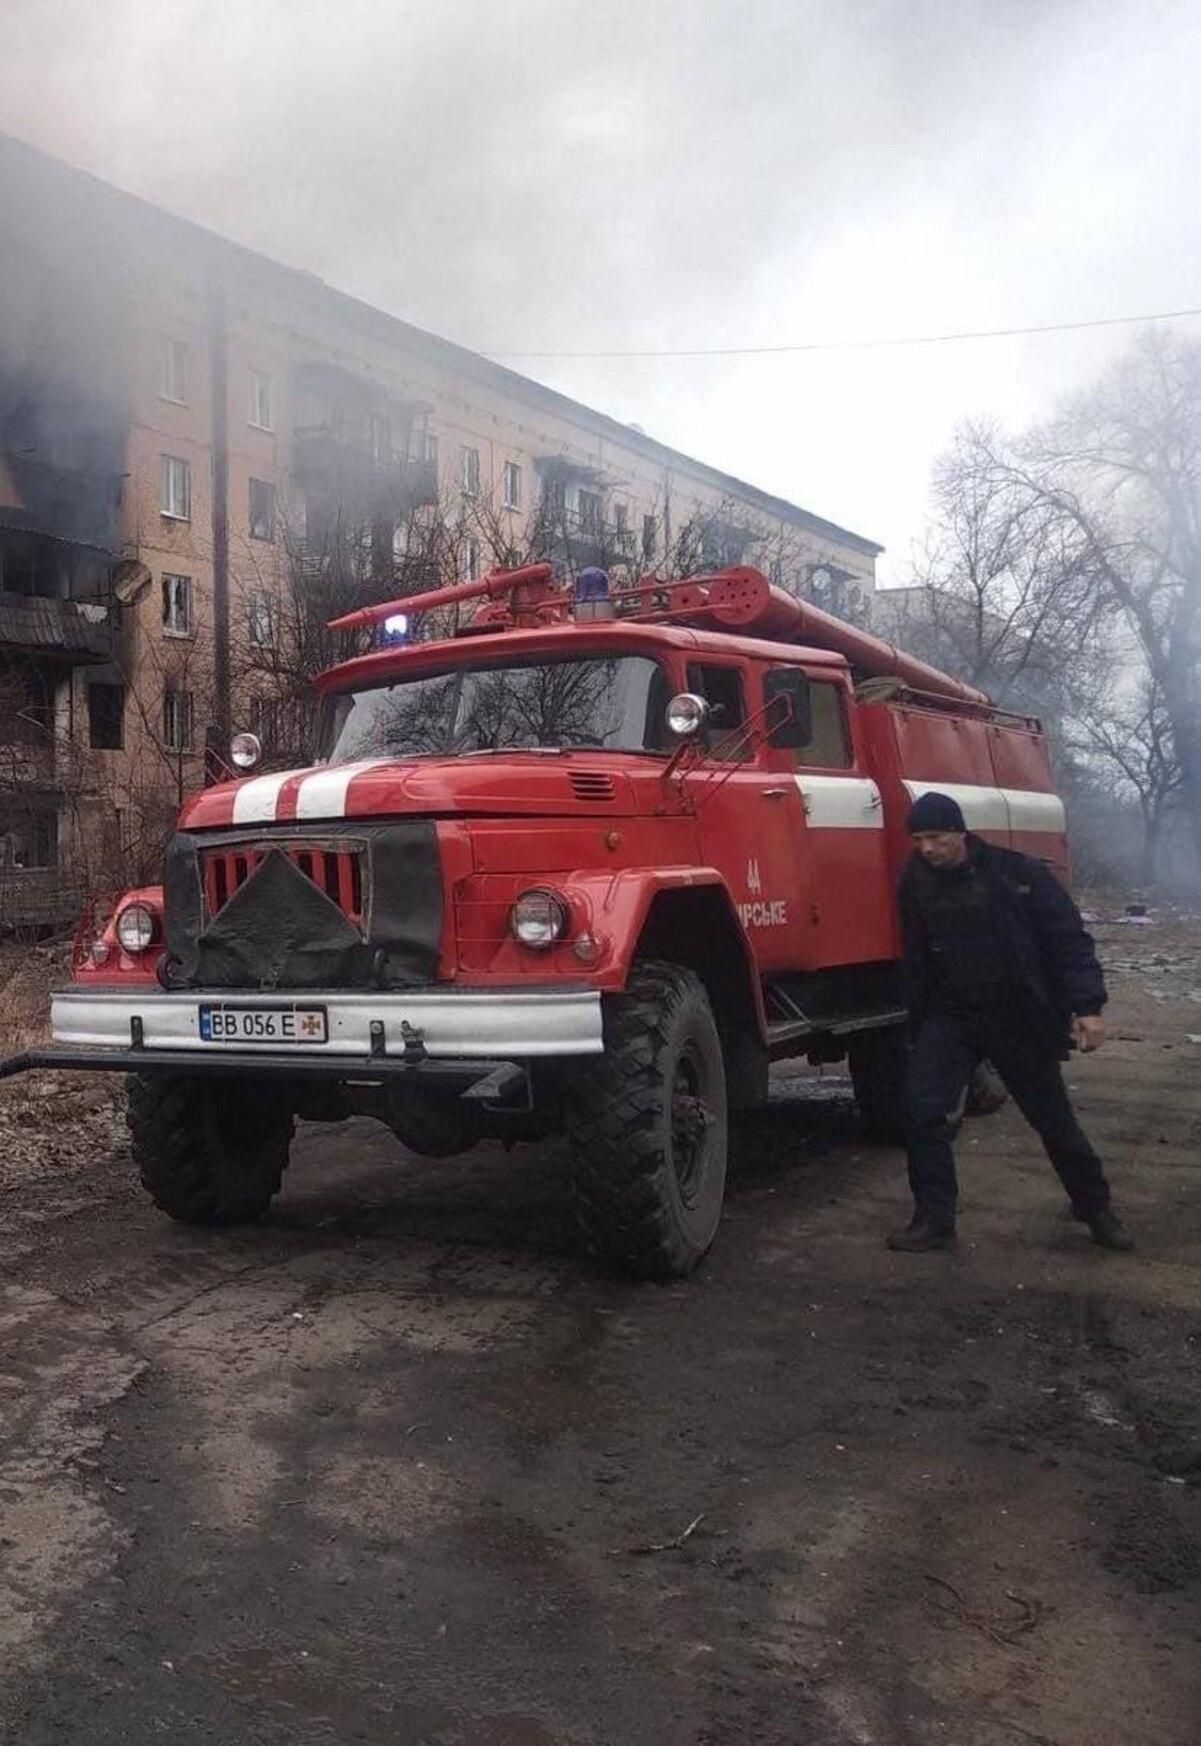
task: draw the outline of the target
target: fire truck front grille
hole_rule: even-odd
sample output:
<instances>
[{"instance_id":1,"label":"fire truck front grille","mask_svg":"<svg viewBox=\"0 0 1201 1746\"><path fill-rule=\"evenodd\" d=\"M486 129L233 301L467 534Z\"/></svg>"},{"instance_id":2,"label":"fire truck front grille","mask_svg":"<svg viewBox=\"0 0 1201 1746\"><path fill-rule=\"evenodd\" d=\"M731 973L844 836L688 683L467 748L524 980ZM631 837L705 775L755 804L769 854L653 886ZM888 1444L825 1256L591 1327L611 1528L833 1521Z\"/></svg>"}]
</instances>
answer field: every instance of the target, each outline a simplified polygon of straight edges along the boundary
<instances>
[{"instance_id":1,"label":"fire truck front grille","mask_svg":"<svg viewBox=\"0 0 1201 1746\"><path fill-rule=\"evenodd\" d=\"M363 922L364 901L361 850L310 842L261 845L240 845L209 850L202 854L202 875L206 909L210 918L214 918L273 848L282 853L359 928Z\"/></svg>"}]
</instances>

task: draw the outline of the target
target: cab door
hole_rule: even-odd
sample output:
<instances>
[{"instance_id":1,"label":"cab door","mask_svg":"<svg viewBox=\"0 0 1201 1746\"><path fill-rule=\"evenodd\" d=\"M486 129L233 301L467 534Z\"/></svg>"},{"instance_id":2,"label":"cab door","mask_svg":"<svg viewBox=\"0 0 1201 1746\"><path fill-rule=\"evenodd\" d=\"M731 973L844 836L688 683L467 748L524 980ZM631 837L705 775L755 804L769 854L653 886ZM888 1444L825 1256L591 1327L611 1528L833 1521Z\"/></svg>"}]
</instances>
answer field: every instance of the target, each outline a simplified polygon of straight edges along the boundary
<instances>
[{"instance_id":1,"label":"cab door","mask_svg":"<svg viewBox=\"0 0 1201 1746\"><path fill-rule=\"evenodd\" d=\"M882 797L854 733L852 700L844 673L809 674L810 729L807 743L790 749L772 748L771 761L786 770L800 798L799 816L794 819L794 854L806 864L809 882L808 934L803 961L815 968L886 960L895 956L894 898L887 860Z\"/></svg>"},{"instance_id":2,"label":"cab door","mask_svg":"<svg viewBox=\"0 0 1201 1746\"><path fill-rule=\"evenodd\" d=\"M796 835L800 807L797 788L788 771L771 768L763 746L752 745L746 722L759 706L759 698L747 699L747 670L742 664L708 660L688 665L687 688L707 699L715 718L706 732L701 758L683 779L696 812L702 859L722 872L762 973L797 968L808 927L807 862L797 854Z\"/></svg>"}]
</instances>

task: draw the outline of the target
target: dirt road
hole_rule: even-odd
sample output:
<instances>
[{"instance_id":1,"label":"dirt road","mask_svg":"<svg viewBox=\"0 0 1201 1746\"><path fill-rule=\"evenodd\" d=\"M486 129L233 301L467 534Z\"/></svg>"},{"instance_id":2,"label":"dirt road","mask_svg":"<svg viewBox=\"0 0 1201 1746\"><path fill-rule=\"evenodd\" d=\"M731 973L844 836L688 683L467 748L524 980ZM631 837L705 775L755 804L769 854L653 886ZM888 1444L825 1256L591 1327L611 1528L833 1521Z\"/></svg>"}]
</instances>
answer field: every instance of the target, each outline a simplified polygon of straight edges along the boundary
<instances>
[{"instance_id":1,"label":"dirt road","mask_svg":"<svg viewBox=\"0 0 1201 1746\"><path fill-rule=\"evenodd\" d=\"M1201 928L1102 929L1115 997L1112 1045L1070 1072L1141 1243L1133 1258L1102 1255L1062 1213L1055 1182L1012 1112L970 1126L964 1142L964 1242L954 1256L893 1257L879 1239L906 1206L899 1155L858 1141L840 1080L815 1099L781 1079L776 1109L746 1131L719 1248L693 1283L655 1289L600 1281L574 1253L560 1149L484 1149L463 1163L418 1165L371 1124L304 1129L279 1209L264 1227L223 1237L173 1227L141 1200L104 1089L76 1121L77 1084L13 1087L0 1096L0 1736L24 1746L385 1743L433 1746L1194 1746L1201 1737L1201 1042Z\"/></svg>"}]
</instances>

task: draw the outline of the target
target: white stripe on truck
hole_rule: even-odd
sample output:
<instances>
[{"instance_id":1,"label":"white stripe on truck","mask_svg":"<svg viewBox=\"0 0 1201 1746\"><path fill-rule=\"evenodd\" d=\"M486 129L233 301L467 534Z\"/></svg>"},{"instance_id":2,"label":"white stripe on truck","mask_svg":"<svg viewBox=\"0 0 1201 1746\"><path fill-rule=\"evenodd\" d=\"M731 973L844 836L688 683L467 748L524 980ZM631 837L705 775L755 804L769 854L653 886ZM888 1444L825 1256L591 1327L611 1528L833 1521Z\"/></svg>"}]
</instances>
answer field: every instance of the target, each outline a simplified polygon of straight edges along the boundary
<instances>
[{"instance_id":1,"label":"white stripe on truck","mask_svg":"<svg viewBox=\"0 0 1201 1746\"><path fill-rule=\"evenodd\" d=\"M1064 834L1066 827L1065 808L1058 795L1042 791L1030 791L939 781L905 781L904 785L912 802L929 791L945 794L959 803L969 829L979 831L1032 833L1055 835Z\"/></svg>"},{"instance_id":2,"label":"white stripe on truck","mask_svg":"<svg viewBox=\"0 0 1201 1746\"><path fill-rule=\"evenodd\" d=\"M363 760L352 763L318 768L309 773L302 769L259 776L244 782L234 793L232 823L237 824L263 823L276 821L281 791L288 782L298 780L296 819L341 818L345 816L350 784L357 775L378 767L388 760Z\"/></svg>"},{"instance_id":3,"label":"white stripe on truck","mask_svg":"<svg viewBox=\"0 0 1201 1746\"><path fill-rule=\"evenodd\" d=\"M275 819L279 795L283 785L298 773L290 771L251 778L236 789L233 800L232 823L239 824L270 822Z\"/></svg>"},{"instance_id":4,"label":"white stripe on truck","mask_svg":"<svg viewBox=\"0 0 1201 1746\"><path fill-rule=\"evenodd\" d=\"M795 778L803 798L807 824L811 829L838 828L882 829L884 820L881 796L875 781L860 777L799 774Z\"/></svg>"},{"instance_id":5,"label":"white stripe on truck","mask_svg":"<svg viewBox=\"0 0 1201 1746\"><path fill-rule=\"evenodd\" d=\"M359 775L386 764L388 760L367 760L359 762L328 767L304 779L298 791L296 813L297 819L341 818L345 816L350 783Z\"/></svg>"}]
</instances>

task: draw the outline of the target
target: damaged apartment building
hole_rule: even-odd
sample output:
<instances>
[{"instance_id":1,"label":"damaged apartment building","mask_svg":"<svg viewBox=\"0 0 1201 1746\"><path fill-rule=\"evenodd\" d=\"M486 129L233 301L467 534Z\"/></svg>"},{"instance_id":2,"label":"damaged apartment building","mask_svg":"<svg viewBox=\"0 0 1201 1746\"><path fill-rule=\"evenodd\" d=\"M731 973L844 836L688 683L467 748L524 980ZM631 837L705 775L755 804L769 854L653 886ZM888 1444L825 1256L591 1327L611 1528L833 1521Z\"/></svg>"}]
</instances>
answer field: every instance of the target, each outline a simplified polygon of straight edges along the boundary
<instances>
[{"instance_id":1,"label":"damaged apartment building","mask_svg":"<svg viewBox=\"0 0 1201 1746\"><path fill-rule=\"evenodd\" d=\"M623 575L682 574L745 560L837 611L864 611L873 591L877 544L709 467L554 391L124 193L0 135L0 215L7 246L0 260L0 929L69 923L87 890L152 877L180 795L218 774L230 731L250 725L264 741L269 768L310 756L312 673L349 650L330 637L324 621L348 606L482 573L494 564L548 557L567 574L593 563Z\"/></svg>"}]
</instances>

